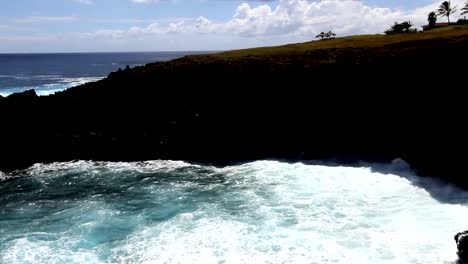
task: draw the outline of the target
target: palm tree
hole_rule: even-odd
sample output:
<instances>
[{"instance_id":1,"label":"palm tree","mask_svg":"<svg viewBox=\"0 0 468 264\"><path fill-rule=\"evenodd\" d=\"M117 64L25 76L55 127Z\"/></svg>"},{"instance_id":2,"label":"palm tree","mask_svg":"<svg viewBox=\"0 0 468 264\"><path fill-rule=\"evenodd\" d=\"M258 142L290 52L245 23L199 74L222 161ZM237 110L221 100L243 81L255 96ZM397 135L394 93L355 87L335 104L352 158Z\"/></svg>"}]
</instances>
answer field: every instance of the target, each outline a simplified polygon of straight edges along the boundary
<instances>
[{"instance_id":1,"label":"palm tree","mask_svg":"<svg viewBox=\"0 0 468 264\"><path fill-rule=\"evenodd\" d=\"M433 27L436 23L437 19L437 16L435 12L433 11L428 14L428 18L429 26Z\"/></svg>"},{"instance_id":2,"label":"palm tree","mask_svg":"<svg viewBox=\"0 0 468 264\"><path fill-rule=\"evenodd\" d=\"M450 24L450 20L449 19L450 15L456 12L456 6L454 7L452 7L450 1L444 1L439 7L437 10L437 15L446 16L447 16L448 20L448 24Z\"/></svg>"},{"instance_id":3,"label":"palm tree","mask_svg":"<svg viewBox=\"0 0 468 264\"><path fill-rule=\"evenodd\" d=\"M410 32L410 29L413 25L411 21L406 21L401 23L401 27L403 28L403 32L408 32L406 33Z\"/></svg>"},{"instance_id":4,"label":"palm tree","mask_svg":"<svg viewBox=\"0 0 468 264\"><path fill-rule=\"evenodd\" d=\"M463 15L468 13L468 0L465 4L465 6L460 10L464 11L460 14Z\"/></svg>"}]
</instances>

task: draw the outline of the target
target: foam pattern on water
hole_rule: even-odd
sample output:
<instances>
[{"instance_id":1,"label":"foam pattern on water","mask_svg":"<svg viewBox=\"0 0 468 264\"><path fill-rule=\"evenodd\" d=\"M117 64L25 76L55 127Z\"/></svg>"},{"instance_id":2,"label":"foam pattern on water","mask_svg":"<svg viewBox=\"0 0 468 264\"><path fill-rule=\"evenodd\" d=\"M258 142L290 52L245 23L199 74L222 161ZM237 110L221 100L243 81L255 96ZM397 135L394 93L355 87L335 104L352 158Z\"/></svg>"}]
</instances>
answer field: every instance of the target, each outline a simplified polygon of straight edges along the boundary
<instances>
[{"instance_id":1,"label":"foam pattern on water","mask_svg":"<svg viewBox=\"0 0 468 264\"><path fill-rule=\"evenodd\" d=\"M467 229L468 209L464 203L444 203L432 197L429 192L412 184L409 178L373 172L368 168L333 167L263 161L221 168L195 165L174 161L154 161L130 163L80 162L38 164L18 175L0 174L0 263L442 263L456 259L453 236L457 232ZM466 197L466 192L451 188L453 196Z\"/></svg>"},{"instance_id":2,"label":"foam pattern on water","mask_svg":"<svg viewBox=\"0 0 468 264\"><path fill-rule=\"evenodd\" d=\"M48 80L53 83L40 84L42 85L28 86L14 87L4 88L0 89L0 95L5 97L10 95L14 93L18 93L33 89L35 90L37 95L41 96L45 96L53 94L57 92L65 90L69 88L77 86L90 82L94 82L102 79L105 77L81 77L73 78L51 77L48 76ZM34 76L38 79L40 77ZM23 77L26 78L32 78L30 77Z\"/></svg>"}]
</instances>

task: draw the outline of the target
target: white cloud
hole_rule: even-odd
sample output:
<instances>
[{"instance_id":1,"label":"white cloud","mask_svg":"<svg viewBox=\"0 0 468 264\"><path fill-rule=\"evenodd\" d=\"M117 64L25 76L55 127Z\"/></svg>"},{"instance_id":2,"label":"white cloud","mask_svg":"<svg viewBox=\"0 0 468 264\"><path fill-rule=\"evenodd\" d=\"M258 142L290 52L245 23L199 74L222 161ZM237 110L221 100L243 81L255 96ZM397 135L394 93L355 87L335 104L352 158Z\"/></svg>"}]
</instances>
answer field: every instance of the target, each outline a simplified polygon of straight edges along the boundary
<instances>
[{"instance_id":1,"label":"white cloud","mask_svg":"<svg viewBox=\"0 0 468 264\"><path fill-rule=\"evenodd\" d=\"M76 16L33 16L29 17L17 19L16 18L15 22L20 23L30 23L49 22L65 22L74 21L78 19Z\"/></svg>"},{"instance_id":2,"label":"white cloud","mask_svg":"<svg viewBox=\"0 0 468 264\"><path fill-rule=\"evenodd\" d=\"M361 2L349 0L342 1L330 0L309 3L305 0L281 0L279 4L273 8L266 4L253 7L246 3L239 5L234 12L230 20L219 22L214 22L202 16L194 20L181 21L163 24L155 23L151 24L146 27L134 27L124 30L102 30L95 33L99 37L123 38L128 37L143 37L147 35L156 35L172 33L187 34L193 33L200 34L217 34L246 37L277 36L294 36L306 39L318 32L332 30L340 35L344 35L368 33L381 33L396 20L407 20L412 19L412 14L386 8L372 8L365 5Z\"/></svg>"},{"instance_id":3,"label":"white cloud","mask_svg":"<svg viewBox=\"0 0 468 264\"><path fill-rule=\"evenodd\" d=\"M234 11L231 19L224 21L213 21L203 16L193 19L186 19L182 18L174 21L158 21L145 27L134 27L118 30L101 30L85 35L100 41L111 40L115 42L124 42L133 45L140 46L144 43L157 43L170 49L182 49L186 50L199 49L196 45L205 49L218 50L256 46L275 45L312 40L319 32L331 30L339 36L359 34L375 34L382 33L396 21L401 21L411 20L417 28L427 23L427 14L438 7L439 2L410 11L394 9L371 7L359 1L347 0L327 0L311 2L304 0L281 0L276 6L264 4L253 7L247 3L240 4ZM463 3L463 0L452 0L453 4ZM453 20L458 16L454 15Z\"/></svg>"},{"instance_id":4,"label":"white cloud","mask_svg":"<svg viewBox=\"0 0 468 264\"><path fill-rule=\"evenodd\" d=\"M74 2L82 4L86 4L90 5L88 4L93 4L93 0L71 0Z\"/></svg>"},{"instance_id":5,"label":"white cloud","mask_svg":"<svg viewBox=\"0 0 468 264\"><path fill-rule=\"evenodd\" d=\"M158 0L129 0L132 2L140 4L146 4L156 2L158 2Z\"/></svg>"},{"instance_id":6,"label":"white cloud","mask_svg":"<svg viewBox=\"0 0 468 264\"><path fill-rule=\"evenodd\" d=\"M73 47L80 50L97 51L179 50L216 50L244 48L258 46L268 46L313 40L319 32L331 30L341 36L360 34L375 34L382 33L396 21L402 22L410 19L418 29L427 23L427 14L436 9L440 4L440 0L436 0L430 5L411 10L406 10L372 7L359 1L347 0L327 0L310 2L306 0L281 0L277 5L261 4L254 6L247 3L240 4L233 12L231 18L223 21L213 20L206 16L201 16L197 18L170 18L147 21L147 26L135 26L142 22L136 19L133 27L125 27L116 30L104 29L93 32L67 36L66 40L58 40L52 44L60 48L65 47ZM61 20L58 18L50 19L34 17L26 19L29 23L33 20L52 21ZM452 4L461 6L465 0L452 0ZM451 21L455 21L460 17L456 14L451 17ZM64 17L63 20L77 19L73 17ZM47 48L53 49L53 45L49 43ZM438 19L446 22L446 17ZM133 22L124 20L120 22Z\"/></svg>"},{"instance_id":7,"label":"white cloud","mask_svg":"<svg viewBox=\"0 0 468 264\"><path fill-rule=\"evenodd\" d=\"M119 19L98 19L93 22L101 23L105 23L122 24L132 24L149 22L148 20L140 19L126 18L123 18Z\"/></svg>"}]
</instances>

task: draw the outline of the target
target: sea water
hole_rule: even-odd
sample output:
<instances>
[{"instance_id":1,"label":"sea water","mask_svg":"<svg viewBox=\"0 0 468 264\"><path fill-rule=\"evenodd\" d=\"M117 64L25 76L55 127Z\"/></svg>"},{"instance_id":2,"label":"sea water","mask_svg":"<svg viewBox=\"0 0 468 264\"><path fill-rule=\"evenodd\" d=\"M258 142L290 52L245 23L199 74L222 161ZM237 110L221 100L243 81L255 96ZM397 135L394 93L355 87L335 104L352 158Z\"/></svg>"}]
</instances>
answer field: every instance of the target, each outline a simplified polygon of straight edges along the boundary
<instances>
[{"instance_id":1,"label":"sea water","mask_svg":"<svg viewBox=\"0 0 468 264\"><path fill-rule=\"evenodd\" d=\"M0 263L88 263L365 263L447 263L456 259L456 247L453 237L457 232L468 229L467 192L405 173L404 177L396 174L377 172L368 167L357 168L283 163L275 161L259 161L234 166L218 167L191 164L179 161L153 161L126 163L76 161L67 163L37 164L24 171L0 174Z\"/></svg>"},{"instance_id":2,"label":"sea water","mask_svg":"<svg viewBox=\"0 0 468 264\"><path fill-rule=\"evenodd\" d=\"M7 96L13 93L20 92L31 89L35 89L38 95L48 95L78 85L99 80L105 77L111 72L118 70L119 68L123 69L127 66L134 67L157 61L165 61L193 54L206 53L208 52L187 51L185 52L139 52L105 53L68 53L46 54L0 54L0 96Z\"/></svg>"}]
</instances>

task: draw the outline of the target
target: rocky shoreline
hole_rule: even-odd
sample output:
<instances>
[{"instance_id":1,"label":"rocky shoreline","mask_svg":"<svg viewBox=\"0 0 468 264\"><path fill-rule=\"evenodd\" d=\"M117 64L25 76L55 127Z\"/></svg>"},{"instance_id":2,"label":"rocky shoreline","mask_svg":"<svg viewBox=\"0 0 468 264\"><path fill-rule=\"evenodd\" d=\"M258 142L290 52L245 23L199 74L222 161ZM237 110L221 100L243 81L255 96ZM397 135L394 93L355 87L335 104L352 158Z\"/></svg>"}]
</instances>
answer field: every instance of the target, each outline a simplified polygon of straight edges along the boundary
<instances>
[{"instance_id":1,"label":"rocky shoreline","mask_svg":"<svg viewBox=\"0 0 468 264\"><path fill-rule=\"evenodd\" d=\"M54 95L40 97L32 90L0 98L1 125L0 130L0 171L11 171L26 168L36 163L76 160L132 161L159 159L182 160L214 164L227 164L260 159L278 159L290 161L326 160L342 164L352 165L361 162L388 162L403 158L420 176L434 176L468 190L468 181L465 176L468 132L465 123L468 111L463 88L466 84L463 73L450 66L468 60L468 33L460 36L426 41L412 41L373 48L333 48L286 55L281 53L261 56L255 53L238 56L191 56L168 62L151 64L110 74L106 79L72 88ZM459 263L468 263L468 230L457 234L454 238L458 248Z\"/></svg>"},{"instance_id":2,"label":"rocky shoreline","mask_svg":"<svg viewBox=\"0 0 468 264\"><path fill-rule=\"evenodd\" d=\"M459 258L457 263L459 264L463 264L468 263L468 231L464 231L464 232L457 233L454 238L456 242L458 251L457 253L458 257Z\"/></svg>"},{"instance_id":3,"label":"rocky shoreline","mask_svg":"<svg viewBox=\"0 0 468 264\"><path fill-rule=\"evenodd\" d=\"M255 52L235 56L197 55L162 63L157 63L113 73L103 80L83 85L49 96L38 97L33 90L0 99L0 113L2 113L0 171L8 171L25 168L33 164L80 159L88 160L129 161L159 159L170 159L219 164L261 159L277 159L295 161L330 160L345 164L367 161L389 162L395 159L403 159L421 175L436 176L467 189L468 183L464 174L466 155L466 99L461 88L466 82L457 69L449 66L468 59L468 33L454 37L396 43L377 47L327 48L288 54L280 53L260 55Z\"/></svg>"}]
</instances>

